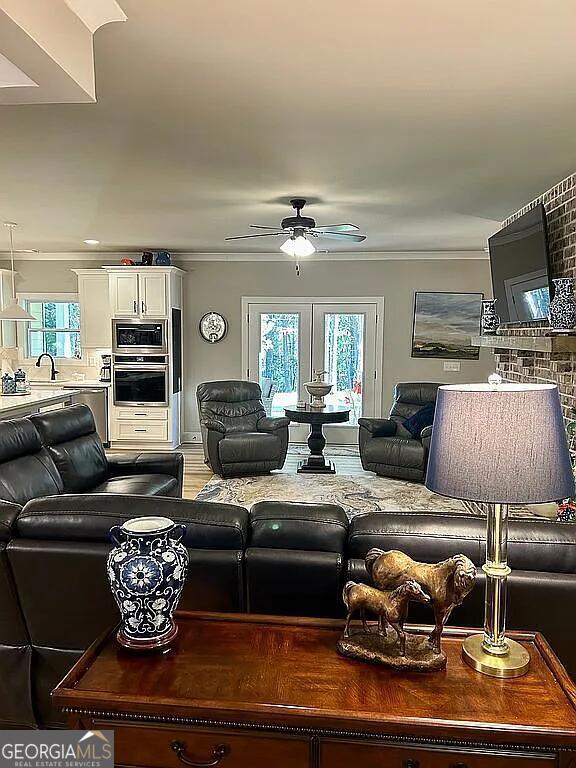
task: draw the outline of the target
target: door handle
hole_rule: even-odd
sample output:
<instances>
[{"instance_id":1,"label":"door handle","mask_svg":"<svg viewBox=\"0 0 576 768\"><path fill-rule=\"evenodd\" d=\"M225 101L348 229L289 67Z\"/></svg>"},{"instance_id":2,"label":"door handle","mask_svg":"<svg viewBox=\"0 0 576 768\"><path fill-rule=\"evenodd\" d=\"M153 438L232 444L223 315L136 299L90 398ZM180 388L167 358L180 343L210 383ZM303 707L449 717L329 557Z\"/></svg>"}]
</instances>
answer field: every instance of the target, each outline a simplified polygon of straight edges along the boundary
<instances>
[{"instance_id":1,"label":"door handle","mask_svg":"<svg viewBox=\"0 0 576 768\"><path fill-rule=\"evenodd\" d=\"M176 754L180 762L193 768L215 768L230 751L230 748L225 744L219 744L215 746L211 758L206 761L198 761L190 759L186 753L186 743L176 740L171 742L170 747Z\"/></svg>"},{"instance_id":2,"label":"door handle","mask_svg":"<svg viewBox=\"0 0 576 768\"><path fill-rule=\"evenodd\" d=\"M403 768L419 768L419 761L411 759L406 759L408 760L403 761Z\"/></svg>"},{"instance_id":3,"label":"door handle","mask_svg":"<svg viewBox=\"0 0 576 768\"><path fill-rule=\"evenodd\" d=\"M135 300L133 301L134 313L137 314L138 310L137 305L137 301Z\"/></svg>"},{"instance_id":4,"label":"door handle","mask_svg":"<svg viewBox=\"0 0 576 768\"><path fill-rule=\"evenodd\" d=\"M142 309L142 313L145 314L146 310L146 305L144 301L142 301L141 304Z\"/></svg>"}]
</instances>

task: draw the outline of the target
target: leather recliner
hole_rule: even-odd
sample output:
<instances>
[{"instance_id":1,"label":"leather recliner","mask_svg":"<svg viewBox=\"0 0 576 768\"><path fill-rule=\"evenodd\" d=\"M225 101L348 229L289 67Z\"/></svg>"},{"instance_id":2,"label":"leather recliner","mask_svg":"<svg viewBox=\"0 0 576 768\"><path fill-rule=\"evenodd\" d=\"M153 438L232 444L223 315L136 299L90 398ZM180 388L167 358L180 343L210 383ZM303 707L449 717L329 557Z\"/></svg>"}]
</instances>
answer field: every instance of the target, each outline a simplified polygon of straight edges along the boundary
<instances>
[{"instance_id":1,"label":"leather recliner","mask_svg":"<svg viewBox=\"0 0 576 768\"><path fill-rule=\"evenodd\" d=\"M22 506L36 498L71 493L107 493L178 497L182 495L183 459L180 453L152 454L123 454L107 456L96 430L92 413L88 406L80 404L19 419L0 421L0 499Z\"/></svg>"},{"instance_id":2,"label":"leather recliner","mask_svg":"<svg viewBox=\"0 0 576 768\"><path fill-rule=\"evenodd\" d=\"M422 430L420 438L414 438L402 423L428 404L435 404L439 383L398 383L395 388L394 402L388 418L359 418L359 451L363 468L382 476L421 482L425 476L432 426L426 427Z\"/></svg>"},{"instance_id":3,"label":"leather recliner","mask_svg":"<svg viewBox=\"0 0 576 768\"><path fill-rule=\"evenodd\" d=\"M197 400L206 462L215 473L223 477L265 474L273 470L282 468L286 457L289 435L288 431L289 419L267 417L263 406L260 386L255 382L230 380L201 383L197 389Z\"/></svg>"}]
</instances>

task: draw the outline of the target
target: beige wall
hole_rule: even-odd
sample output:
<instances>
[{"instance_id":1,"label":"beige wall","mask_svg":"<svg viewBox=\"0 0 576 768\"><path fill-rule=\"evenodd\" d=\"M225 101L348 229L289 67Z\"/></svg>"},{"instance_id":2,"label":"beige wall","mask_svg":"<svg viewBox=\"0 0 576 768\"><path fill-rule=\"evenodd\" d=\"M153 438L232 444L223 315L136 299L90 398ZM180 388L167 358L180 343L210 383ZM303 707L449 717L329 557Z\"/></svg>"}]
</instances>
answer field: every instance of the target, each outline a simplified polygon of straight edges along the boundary
<instances>
[{"instance_id":1,"label":"beige wall","mask_svg":"<svg viewBox=\"0 0 576 768\"><path fill-rule=\"evenodd\" d=\"M195 399L195 388L200 381L242 377L241 296L340 297L384 296L385 302L383 368L383 414L389 409L394 385L398 381L470 382L484 379L493 369L493 355L488 351L483 351L479 362L461 361L461 372L443 372L443 360L412 359L410 355L414 291L480 291L491 296L488 260L385 260L379 261L342 261L309 263L304 265L301 277L296 277L292 264L280 262L187 262L180 265L188 272L184 279L184 428L187 433L199 430ZM75 276L70 270L76 267L98 267L96 262L46 261L22 261L16 266L20 275L16 290L23 292L63 292L76 290ZM210 309L223 313L229 321L229 334L220 344L212 345L203 341L198 332L198 323L201 316Z\"/></svg>"}]
</instances>

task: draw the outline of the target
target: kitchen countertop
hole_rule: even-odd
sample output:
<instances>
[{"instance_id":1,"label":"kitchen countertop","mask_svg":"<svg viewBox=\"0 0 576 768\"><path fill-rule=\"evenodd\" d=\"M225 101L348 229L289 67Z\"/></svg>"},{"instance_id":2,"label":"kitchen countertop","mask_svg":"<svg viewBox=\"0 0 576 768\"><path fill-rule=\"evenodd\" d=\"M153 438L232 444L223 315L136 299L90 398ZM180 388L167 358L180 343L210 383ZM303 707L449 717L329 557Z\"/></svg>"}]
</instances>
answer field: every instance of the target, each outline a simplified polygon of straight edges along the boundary
<instances>
[{"instance_id":1,"label":"kitchen countertop","mask_svg":"<svg viewBox=\"0 0 576 768\"><path fill-rule=\"evenodd\" d=\"M40 380L28 379L28 383L32 389L37 390L42 388L47 389L68 387L80 388L108 388L111 386L111 382L105 382L95 379L80 380L70 379L62 379L54 381L46 380Z\"/></svg>"},{"instance_id":2,"label":"kitchen countertop","mask_svg":"<svg viewBox=\"0 0 576 768\"><path fill-rule=\"evenodd\" d=\"M3 395L0 396L0 419L15 415L24 415L38 411L42 407L62 403L69 399L75 394L79 393L80 389L61 389L50 388L46 389L34 389L29 394L9 396Z\"/></svg>"}]
</instances>

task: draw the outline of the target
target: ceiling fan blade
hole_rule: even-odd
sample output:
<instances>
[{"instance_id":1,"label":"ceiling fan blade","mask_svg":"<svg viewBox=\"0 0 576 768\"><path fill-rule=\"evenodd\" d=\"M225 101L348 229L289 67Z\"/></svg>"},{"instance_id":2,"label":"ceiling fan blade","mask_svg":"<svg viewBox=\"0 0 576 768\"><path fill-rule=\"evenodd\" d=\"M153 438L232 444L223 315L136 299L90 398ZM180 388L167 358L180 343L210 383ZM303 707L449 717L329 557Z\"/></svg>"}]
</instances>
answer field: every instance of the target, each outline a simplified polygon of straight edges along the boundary
<instances>
[{"instance_id":1,"label":"ceiling fan blade","mask_svg":"<svg viewBox=\"0 0 576 768\"><path fill-rule=\"evenodd\" d=\"M279 232L282 228L277 226L275 227L266 226L258 225L250 225L250 228L255 228L259 229L270 230L275 232Z\"/></svg>"},{"instance_id":2,"label":"ceiling fan blade","mask_svg":"<svg viewBox=\"0 0 576 768\"><path fill-rule=\"evenodd\" d=\"M358 231L359 227L355 225L348 223L341 223L343 224L326 225L314 227L314 230L318 232L328 231L337 232L349 232Z\"/></svg>"},{"instance_id":3,"label":"ceiling fan blade","mask_svg":"<svg viewBox=\"0 0 576 768\"><path fill-rule=\"evenodd\" d=\"M268 237L272 237L287 234L284 232L270 232L268 233L256 234L252 235L236 236L232 236L224 238L226 240L233 240L253 238Z\"/></svg>"},{"instance_id":4,"label":"ceiling fan blade","mask_svg":"<svg viewBox=\"0 0 576 768\"><path fill-rule=\"evenodd\" d=\"M339 232L319 232L315 235L320 238L326 238L339 240L351 242L363 242L366 238L366 236L349 233Z\"/></svg>"}]
</instances>

